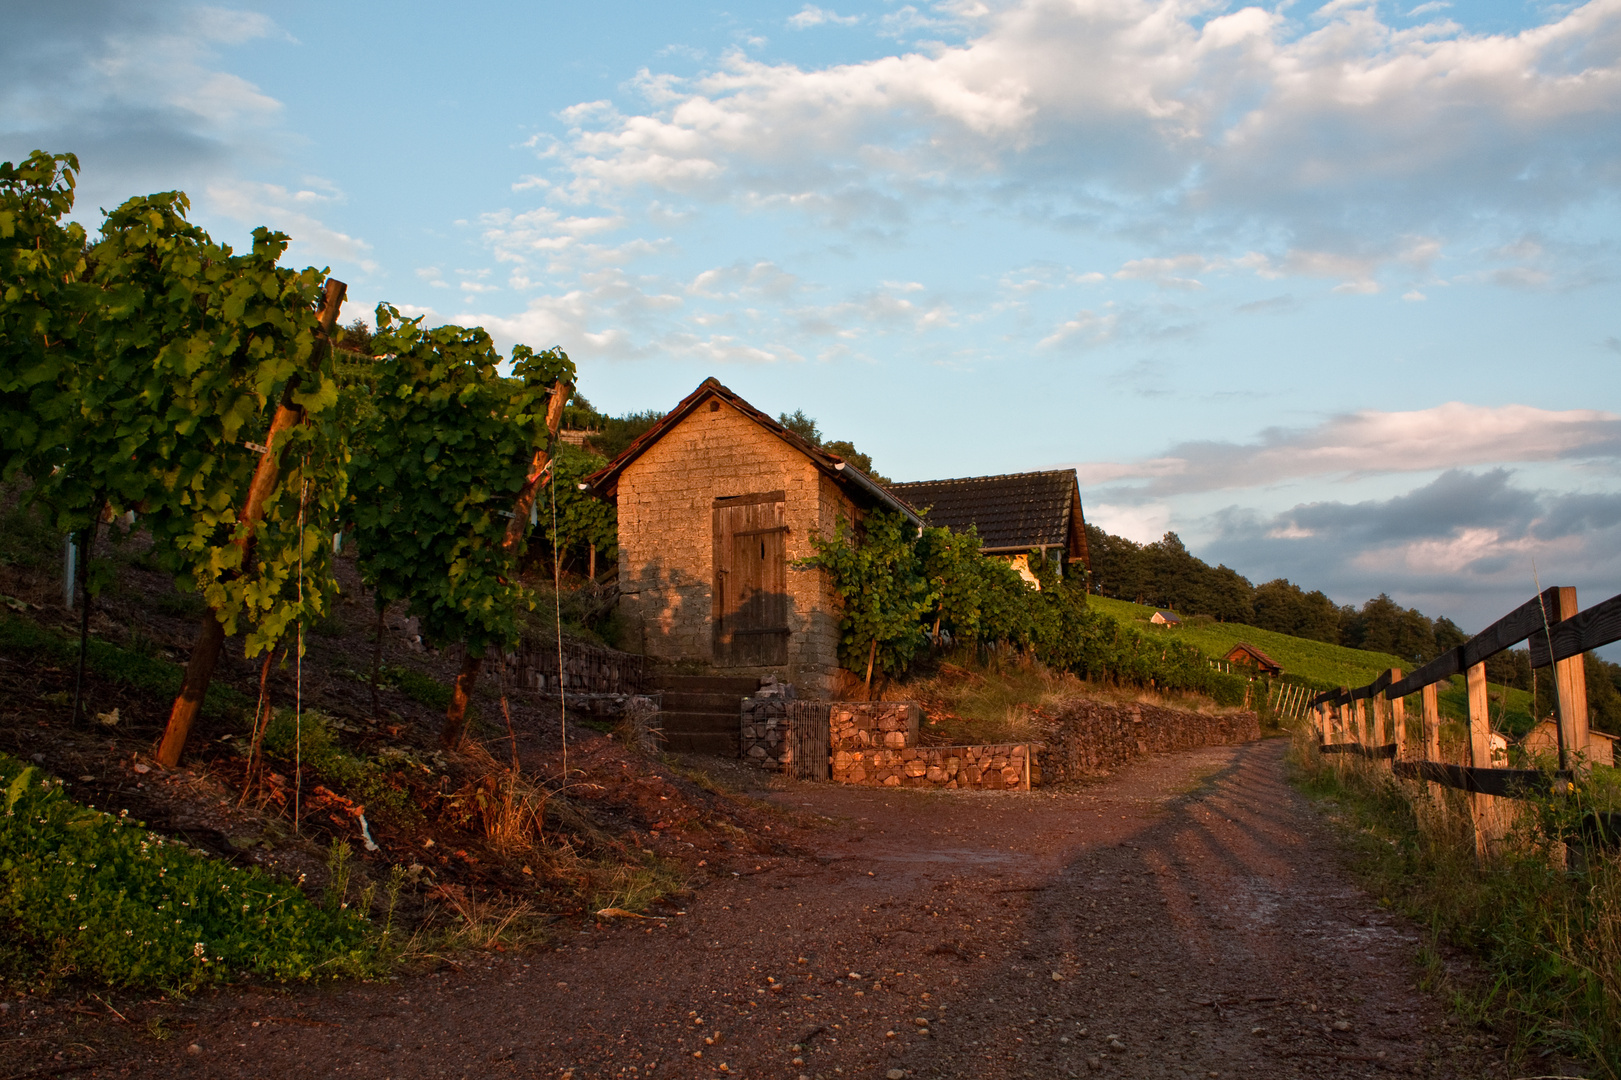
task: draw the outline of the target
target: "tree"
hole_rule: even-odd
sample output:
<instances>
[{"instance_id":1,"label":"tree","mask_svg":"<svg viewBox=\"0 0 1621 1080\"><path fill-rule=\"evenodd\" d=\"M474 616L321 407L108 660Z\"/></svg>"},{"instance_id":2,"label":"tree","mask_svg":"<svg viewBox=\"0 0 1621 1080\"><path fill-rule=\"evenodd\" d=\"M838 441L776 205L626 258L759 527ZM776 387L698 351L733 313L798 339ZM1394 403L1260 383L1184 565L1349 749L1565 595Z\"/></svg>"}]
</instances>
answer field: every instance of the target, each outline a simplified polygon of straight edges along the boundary
<instances>
[{"instance_id":1,"label":"tree","mask_svg":"<svg viewBox=\"0 0 1621 1080\"><path fill-rule=\"evenodd\" d=\"M922 617L936 602L928 582L923 578L916 554L914 528L903 514L875 510L864 519L859 536L841 516L832 539L813 534L811 540L816 554L799 564L805 567L818 567L831 573L833 586L844 602L840 626L840 660L848 670L864 675L869 691L875 670L893 675L905 669L923 643Z\"/></svg>"},{"instance_id":2,"label":"tree","mask_svg":"<svg viewBox=\"0 0 1621 1080\"><path fill-rule=\"evenodd\" d=\"M60 220L72 207L76 159L35 152L22 166L0 165L0 255L11 272L0 308L5 365L0 384L2 471L34 478L33 495L51 508L58 526L88 542L107 513L137 509L154 540L154 555L171 573L194 579L209 607L157 756L165 765L175 765L202 702L225 636L244 629L249 656L275 643L293 621L322 610L330 585L318 541L342 495L341 446L324 417L336 397L323 350L343 289L316 270L294 271L277 265L288 237L259 228L250 252L238 255L186 220L188 200L177 191L129 200L106 217L96 244L86 249L83 229ZM299 467L278 483L281 459L291 451ZM326 307L329 321L319 322L317 304Z\"/></svg>"},{"instance_id":3,"label":"tree","mask_svg":"<svg viewBox=\"0 0 1621 1080\"><path fill-rule=\"evenodd\" d=\"M519 608L530 602L517 572L537 492L552 463L552 448L574 377L574 365L558 348L537 354L523 345L513 349L512 379L499 376L500 355L484 330L447 326L424 330L421 319L402 320L397 310L380 304L377 315L374 411L358 436L351 469L354 523L361 573L383 602L406 601L434 645L460 644L465 654L440 739L449 749L459 746L465 734L467 706L487 651L517 644Z\"/></svg>"}]
</instances>

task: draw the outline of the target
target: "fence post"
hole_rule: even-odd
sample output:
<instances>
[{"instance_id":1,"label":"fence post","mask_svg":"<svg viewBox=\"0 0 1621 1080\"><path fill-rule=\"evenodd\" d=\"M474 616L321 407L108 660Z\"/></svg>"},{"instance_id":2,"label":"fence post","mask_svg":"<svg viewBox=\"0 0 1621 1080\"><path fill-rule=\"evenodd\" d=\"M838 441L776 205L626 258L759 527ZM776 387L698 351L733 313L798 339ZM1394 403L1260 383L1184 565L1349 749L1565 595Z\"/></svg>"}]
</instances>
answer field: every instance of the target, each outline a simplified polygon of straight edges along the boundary
<instances>
[{"instance_id":1,"label":"fence post","mask_svg":"<svg viewBox=\"0 0 1621 1080\"><path fill-rule=\"evenodd\" d=\"M1372 730L1372 746L1384 746L1387 742L1386 710L1379 694L1373 694L1368 700L1368 705Z\"/></svg>"},{"instance_id":2,"label":"fence post","mask_svg":"<svg viewBox=\"0 0 1621 1080\"><path fill-rule=\"evenodd\" d=\"M1407 738L1405 708L1405 700L1401 695L1388 698L1388 705L1391 714L1394 740L1397 748L1396 753L1398 759L1405 759ZM1402 679L1402 669L1393 668L1388 673L1392 687Z\"/></svg>"},{"instance_id":3,"label":"fence post","mask_svg":"<svg viewBox=\"0 0 1621 1080\"><path fill-rule=\"evenodd\" d=\"M1588 719L1584 656L1579 653L1554 664L1555 689L1559 723L1564 744L1568 752L1588 756L1590 735ZM1556 621L1562 621L1578 614L1576 589L1572 587L1561 587L1558 592L1558 611L1549 615ZM1573 760L1570 766L1575 767L1577 763Z\"/></svg>"},{"instance_id":4,"label":"fence post","mask_svg":"<svg viewBox=\"0 0 1621 1080\"><path fill-rule=\"evenodd\" d=\"M1489 718L1489 701L1486 670L1483 662L1471 666L1467 671L1470 765L1479 768L1493 767L1491 749L1491 730ZM1470 802L1475 834L1477 858L1484 862L1494 851L1498 841L1506 834L1500 821L1501 809L1495 796L1471 792Z\"/></svg>"}]
</instances>

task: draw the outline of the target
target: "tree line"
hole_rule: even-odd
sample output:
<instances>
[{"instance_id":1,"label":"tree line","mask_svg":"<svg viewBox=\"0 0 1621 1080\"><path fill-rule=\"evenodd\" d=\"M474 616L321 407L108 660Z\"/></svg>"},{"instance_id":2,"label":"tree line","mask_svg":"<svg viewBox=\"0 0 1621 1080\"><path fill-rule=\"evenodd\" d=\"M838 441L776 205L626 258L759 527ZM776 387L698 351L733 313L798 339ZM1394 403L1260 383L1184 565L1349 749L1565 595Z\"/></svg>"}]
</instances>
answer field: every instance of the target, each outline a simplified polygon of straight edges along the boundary
<instances>
[{"instance_id":1,"label":"tree line","mask_svg":"<svg viewBox=\"0 0 1621 1080\"><path fill-rule=\"evenodd\" d=\"M1173 610L1184 616L1206 616L1222 622L1242 623L1302 638L1393 655L1416 667L1467 641L1470 635L1447 616L1432 618L1381 593L1360 605L1338 605L1320 590L1307 590L1283 577L1257 585L1226 565L1211 566L1188 551L1175 532L1168 532L1159 540L1141 545L1088 524L1087 531L1092 567L1092 590L1102 596ZM1621 732L1621 666L1587 654L1588 696L1594 722L1608 730ZM1536 715L1545 717L1553 708L1546 672L1534 675L1526 649L1502 651L1486 662L1490 681L1537 694Z\"/></svg>"}]
</instances>

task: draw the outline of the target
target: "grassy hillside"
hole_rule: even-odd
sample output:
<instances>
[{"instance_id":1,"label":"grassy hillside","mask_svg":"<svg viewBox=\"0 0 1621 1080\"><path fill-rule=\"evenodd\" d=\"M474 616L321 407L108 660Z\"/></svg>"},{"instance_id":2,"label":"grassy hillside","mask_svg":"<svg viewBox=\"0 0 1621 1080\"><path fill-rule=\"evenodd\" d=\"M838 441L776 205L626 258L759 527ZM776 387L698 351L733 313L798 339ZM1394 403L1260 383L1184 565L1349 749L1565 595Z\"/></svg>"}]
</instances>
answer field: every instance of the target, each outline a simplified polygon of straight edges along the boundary
<instances>
[{"instance_id":1,"label":"grassy hillside","mask_svg":"<svg viewBox=\"0 0 1621 1080\"><path fill-rule=\"evenodd\" d=\"M1178 627L1159 627L1148 622L1155 608L1092 595L1087 602L1099 611L1149 632L1174 637L1195 646L1212 659L1222 658L1238 641L1246 642L1262 650L1283 667L1285 674L1324 687L1357 687L1373 681L1392 666L1410 670L1417 666L1390 655L1304 639L1239 623L1185 623ZM1494 727L1518 735L1531 728L1530 695L1523 690L1507 689L1506 710L1503 701L1504 687L1490 683ZM1462 675L1453 677L1451 684L1440 687L1439 706L1442 717L1460 720L1467 718L1467 693ZM1419 708L1416 694L1409 702L1410 711Z\"/></svg>"},{"instance_id":2,"label":"grassy hillside","mask_svg":"<svg viewBox=\"0 0 1621 1080\"><path fill-rule=\"evenodd\" d=\"M1155 608L1092 595L1087 601L1094 608L1119 620L1135 623L1144 631L1177 638L1193 645L1213 659L1219 659L1238 642L1246 642L1264 651L1283 667L1286 674L1328 686L1358 686L1371 681L1390 667L1404 667L1404 662L1395 656L1299 638L1243 624L1210 622L1197 625L1186 623L1177 627L1160 627L1148 622Z\"/></svg>"}]
</instances>

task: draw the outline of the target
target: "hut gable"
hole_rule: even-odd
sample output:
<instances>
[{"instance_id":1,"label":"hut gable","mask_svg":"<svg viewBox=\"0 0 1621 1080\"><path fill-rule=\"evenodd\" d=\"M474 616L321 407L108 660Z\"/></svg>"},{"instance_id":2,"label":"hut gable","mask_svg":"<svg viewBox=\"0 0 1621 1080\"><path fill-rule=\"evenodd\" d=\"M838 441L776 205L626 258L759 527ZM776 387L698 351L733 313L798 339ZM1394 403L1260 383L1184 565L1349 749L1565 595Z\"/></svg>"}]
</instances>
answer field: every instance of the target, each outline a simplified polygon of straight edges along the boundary
<instances>
[{"instance_id":1,"label":"hut gable","mask_svg":"<svg viewBox=\"0 0 1621 1080\"><path fill-rule=\"evenodd\" d=\"M1157 625L1164 625L1171 626L1180 625L1181 621L1180 617L1175 613L1169 610L1157 610L1150 618L1150 623Z\"/></svg>"},{"instance_id":2,"label":"hut gable","mask_svg":"<svg viewBox=\"0 0 1621 1080\"><path fill-rule=\"evenodd\" d=\"M1268 675L1277 675L1282 674L1283 668L1260 649L1245 642L1238 642L1229 650L1224 659L1230 663L1253 668Z\"/></svg>"},{"instance_id":3,"label":"hut gable","mask_svg":"<svg viewBox=\"0 0 1621 1080\"><path fill-rule=\"evenodd\" d=\"M1061 550L1066 558L1090 565L1077 475L1073 469L892 484L889 489L925 515L928 524L963 531L975 527L987 554L1021 554L1036 550Z\"/></svg>"},{"instance_id":4,"label":"hut gable","mask_svg":"<svg viewBox=\"0 0 1621 1080\"><path fill-rule=\"evenodd\" d=\"M811 534L832 535L840 518L856 521L876 507L894 508L916 521L916 515L864 474L794 434L711 378L604 468L586 479L585 488L617 504L620 604L635 644L652 657L670 661L701 661L719 668L778 674L811 688L829 686L836 677L840 601L824 571L796 569L795 563L812 555Z\"/></svg>"}]
</instances>

